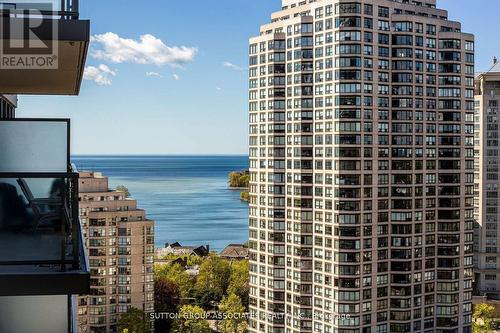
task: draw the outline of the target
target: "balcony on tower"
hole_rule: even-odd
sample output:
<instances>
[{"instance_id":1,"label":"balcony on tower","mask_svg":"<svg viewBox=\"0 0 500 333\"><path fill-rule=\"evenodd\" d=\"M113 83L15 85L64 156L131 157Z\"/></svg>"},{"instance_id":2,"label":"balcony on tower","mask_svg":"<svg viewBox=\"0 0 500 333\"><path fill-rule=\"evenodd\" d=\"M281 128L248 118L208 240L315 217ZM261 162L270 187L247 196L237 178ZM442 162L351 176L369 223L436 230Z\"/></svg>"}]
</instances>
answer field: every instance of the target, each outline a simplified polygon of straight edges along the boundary
<instances>
[{"instance_id":1,"label":"balcony on tower","mask_svg":"<svg viewBox=\"0 0 500 333\"><path fill-rule=\"evenodd\" d=\"M7 94L68 95L78 95L83 75L90 38L90 21L79 19L79 0L0 0L0 78L0 92Z\"/></svg>"},{"instance_id":2,"label":"balcony on tower","mask_svg":"<svg viewBox=\"0 0 500 333\"><path fill-rule=\"evenodd\" d=\"M76 332L75 323L75 295L88 293L90 286L90 275L79 218L78 203L78 173L72 171L69 161L69 131L70 121L63 119L7 119L0 122L0 206L0 332L20 333L25 332Z\"/></svg>"}]
</instances>

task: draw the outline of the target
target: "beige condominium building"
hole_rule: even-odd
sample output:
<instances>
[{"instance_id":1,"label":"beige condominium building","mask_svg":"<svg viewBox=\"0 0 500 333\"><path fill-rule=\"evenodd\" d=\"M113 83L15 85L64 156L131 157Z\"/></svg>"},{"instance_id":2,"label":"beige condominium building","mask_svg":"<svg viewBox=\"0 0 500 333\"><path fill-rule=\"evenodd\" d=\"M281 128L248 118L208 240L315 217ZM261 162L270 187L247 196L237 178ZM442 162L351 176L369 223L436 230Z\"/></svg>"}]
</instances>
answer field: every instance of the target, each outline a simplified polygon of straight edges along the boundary
<instances>
[{"instance_id":1,"label":"beige condominium building","mask_svg":"<svg viewBox=\"0 0 500 333\"><path fill-rule=\"evenodd\" d=\"M259 36L250 39L249 87L250 157L250 332L282 333L301 332L348 333L424 332L433 333L471 333L474 207L474 35L461 32L461 23L448 19L448 11L436 8L436 0L349 0L284 0L281 11L272 14L271 22L261 26Z\"/></svg>"},{"instance_id":2,"label":"beige condominium building","mask_svg":"<svg viewBox=\"0 0 500 333\"><path fill-rule=\"evenodd\" d=\"M490 70L477 76L476 84L475 117L476 135L475 133L476 163L476 217L478 222L475 249L476 256L475 261L475 285L477 294L492 299L500 300L500 244L498 240L500 236L499 222L500 218L499 201L499 187L500 183L499 174L499 118L500 84L500 65L495 58L493 66Z\"/></svg>"},{"instance_id":3,"label":"beige condominium building","mask_svg":"<svg viewBox=\"0 0 500 333\"><path fill-rule=\"evenodd\" d=\"M78 332L99 333L117 332L117 323L120 315L128 311L131 307L136 308L148 313L154 311L154 279L153 268L154 246L154 222L147 219L145 211L138 208L136 200L127 198L125 191L109 190L108 179L99 173L80 172L79 185L79 204L82 227L88 251L91 276L91 291L89 296L80 297L78 311Z\"/></svg>"}]
</instances>

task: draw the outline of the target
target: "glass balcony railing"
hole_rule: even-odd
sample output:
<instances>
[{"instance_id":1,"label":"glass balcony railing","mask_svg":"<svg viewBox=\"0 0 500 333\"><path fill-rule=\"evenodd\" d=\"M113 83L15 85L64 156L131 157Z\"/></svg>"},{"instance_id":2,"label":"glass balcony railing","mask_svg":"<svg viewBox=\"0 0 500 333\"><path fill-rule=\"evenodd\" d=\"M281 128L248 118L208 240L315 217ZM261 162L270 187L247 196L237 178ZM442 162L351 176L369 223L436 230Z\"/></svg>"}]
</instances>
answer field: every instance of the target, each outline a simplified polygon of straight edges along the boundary
<instances>
[{"instance_id":1,"label":"glass balcony railing","mask_svg":"<svg viewBox=\"0 0 500 333\"><path fill-rule=\"evenodd\" d=\"M0 0L0 12L2 17L8 16L9 17L15 17L27 15L41 15L45 17L49 17L61 19L78 19L79 15L79 0L5 0Z\"/></svg>"},{"instance_id":2,"label":"glass balcony railing","mask_svg":"<svg viewBox=\"0 0 500 333\"><path fill-rule=\"evenodd\" d=\"M0 295L16 295L15 285L19 285L23 294L35 295L40 294L68 294L85 292L88 288L88 267L78 214L78 173L0 173L0 291ZM41 275L45 276L45 284L21 285L22 279L36 279ZM1 282L15 276L17 280L6 283ZM65 276L70 278L65 281Z\"/></svg>"}]
</instances>

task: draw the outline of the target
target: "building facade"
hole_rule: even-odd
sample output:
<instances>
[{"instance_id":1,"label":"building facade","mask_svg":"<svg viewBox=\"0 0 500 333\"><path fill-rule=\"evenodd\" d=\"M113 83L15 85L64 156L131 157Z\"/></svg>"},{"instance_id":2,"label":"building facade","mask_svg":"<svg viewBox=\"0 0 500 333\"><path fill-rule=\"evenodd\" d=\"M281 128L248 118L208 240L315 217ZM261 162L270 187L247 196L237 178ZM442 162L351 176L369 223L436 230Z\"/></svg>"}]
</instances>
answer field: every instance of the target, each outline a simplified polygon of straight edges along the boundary
<instances>
[{"instance_id":1,"label":"building facade","mask_svg":"<svg viewBox=\"0 0 500 333\"><path fill-rule=\"evenodd\" d=\"M108 177L103 177L100 173L80 172L79 196L81 221L88 251L91 277L91 291L89 296L80 297L78 311L79 332L98 333L117 332L117 324L120 314L126 313L130 308L136 308L147 313L154 312L154 274L153 270L154 250L154 222L147 219L145 211L138 208L136 200L127 198L125 191L109 190Z\"/></svg>"},{"instance_id":2,"label":"building facade","mask_svg":"<svg viewBox=\"0 0 500 333\"><path fill-rule=\"evenodd\" d=\"M500 183L499 174L499 129L498 125L500 90L500 65L495 58L493 67L488 72L480 74L477 78L476 83L475 117L476 181L476 211L477 229L475 248L475 284L477 295L486 296L491 299L500 300L500 256L499 245L500 232L498 225L500 218L498 192Z\"/></svg>"},{"instance_id":3,"label":"building facade","mask_svg":"<svg viewBox=\"0 0 500 333\"><path fill-rule=\"evenodd\" d=\"M272 14L271 23L261 26L259 35L250 39L249 79L250 229L250 332L284 333L297 332L379 333L394 332L471 333L474 205L474 36L461 32L461 23L449 20L447 11L436 8L436 0L306 0L283 0L282 10Z\"/></svg>"}]
</instances>

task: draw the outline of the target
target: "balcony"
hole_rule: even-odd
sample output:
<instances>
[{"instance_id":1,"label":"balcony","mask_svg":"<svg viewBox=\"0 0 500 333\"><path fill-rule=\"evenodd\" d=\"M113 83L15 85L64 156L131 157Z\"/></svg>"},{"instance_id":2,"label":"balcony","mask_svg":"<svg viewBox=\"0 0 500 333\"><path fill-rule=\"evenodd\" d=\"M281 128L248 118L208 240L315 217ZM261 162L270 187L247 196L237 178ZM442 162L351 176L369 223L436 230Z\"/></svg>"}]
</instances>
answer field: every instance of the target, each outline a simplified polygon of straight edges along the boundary
<instances>
[{"instance_id":1,"label":"balcony","mask_svg":"<svg viewBox=\"0 0 500 333\"><path fill-rule=\"evenodd\" d=\"M78 215L78 173L0 173L0 296L51 295L83 294L88 292L90 277Z\"/></svg>"},{"instance_id":2,"label":"balcony","mask_svg":"<svg viewBox=\"0 0 500 333\"><path fill-rule=\"evenodd\" d=\"M19 297L0 297L0 332L19 333L33 332L42 333L51 333L60 332L77 333L76 318L77 318L76 307L76 297L69 297L65 295L48 295L46 296L37 296L29 297L25 296Z\"/></svg>"},{"instance_id":3,"label":"balcony","mask_svg":"<svg viewBox=\"0 0 500 333\"><path fill-rule=\"evenodd\" d=\"M47 0L43 3L21 0L0 0L0 78L0 92L8 94L69 95L78 95L83 75L90 38L90 21L79 19L79 0Z\"/></svg>"},{"instance_id":4,"label":"balcony","mask_svg":"<svg viewBox=\"0 0 500 333\"><path fill-rule=\"evenodd\" d=\"M61 119L13 119L0 121L0 201L0 296L32 296L86 294L89 290L90 276L79 219L78 204L78 173L72 172L69 164L70 144L69 120Z\"/></svg>"}]
</instances>

